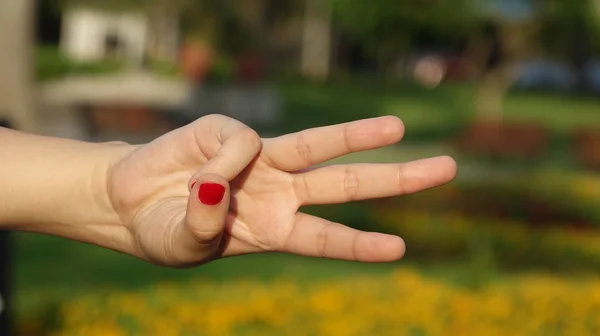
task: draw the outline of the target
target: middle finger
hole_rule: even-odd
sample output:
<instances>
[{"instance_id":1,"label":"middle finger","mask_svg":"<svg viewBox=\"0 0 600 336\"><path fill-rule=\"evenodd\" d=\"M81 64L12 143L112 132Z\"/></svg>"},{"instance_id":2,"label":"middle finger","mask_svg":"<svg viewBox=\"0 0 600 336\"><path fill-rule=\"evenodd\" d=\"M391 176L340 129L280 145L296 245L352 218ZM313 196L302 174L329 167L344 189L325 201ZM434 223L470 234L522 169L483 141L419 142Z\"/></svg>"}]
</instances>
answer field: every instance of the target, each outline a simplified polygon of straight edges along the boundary
<instances>
[{"instance_id":1,"label":"middle finger","mask_svg":"<svg viewBox=\"0 0 600 336\"><path fill-rule=\"evenodd\" d=\"M300 205L337 204L361 200L389 197L413 193L445 184L452 180L456 174L456 163L452 158L444 156L399 164L360 164L338 165L323 167L308 171L295 174L295 189L298 196Z\"/></svg>"}]
</instances>

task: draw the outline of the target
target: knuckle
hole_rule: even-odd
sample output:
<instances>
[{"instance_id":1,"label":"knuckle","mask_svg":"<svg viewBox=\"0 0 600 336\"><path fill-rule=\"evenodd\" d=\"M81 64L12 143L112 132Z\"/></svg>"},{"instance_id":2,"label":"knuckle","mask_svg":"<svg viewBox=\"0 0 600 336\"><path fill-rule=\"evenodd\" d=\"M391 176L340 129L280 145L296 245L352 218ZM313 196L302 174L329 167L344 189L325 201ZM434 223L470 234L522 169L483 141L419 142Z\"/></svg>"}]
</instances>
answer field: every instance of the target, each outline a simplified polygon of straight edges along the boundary
<instances>
[{"instance_id":1,"label":"knuckle","mask_svg":"<svg viewBox=\"0 0 600 336\"><path fill-rule=\"evenodd\" d=\"M186 228L191 234L197 242L203 245L212 245L219 241L222 231L217 228L216 229L214 224L198 221L192 223L188 220L186 220L185 225ZM211 229L212 226L215 229Z\"/></svg>"},{"instance_id":2,"label":"knuckle","mask_svg":"<svg viewBox=\"0 0 600 336\"><path fill-rule=\"evenodd\" d=\"M298 155L301 159L303 161L308 165L313 165L314 162L312 149L306 140L305 135L303 132L299 132L297 136L296 144L296 148Z\"/></svg>"},{"instance_id":3,"label":"knuckle","mask_svg":"<svg viewBox=\"0 0 600 336\"><path fill-rule=\"evenodd\" d=\"M247 143L253 148L260 148L262 144L262 141L258 133L254 130L248 127L244 127L239 133L246 143Z\"/></svg>"},{"instance_id":4,"label":"knuckle","mask_svg":"<svg viewBox=\"0 0 600 336\"><path fill-rule=\"evenodd\" d=\"M316 237L316 253L318 257L325 257L327 249L328 243L329 230L333 224L329 223L329 224L325 225L319 232Z\"/></svg>"},{"instance_id":5,"label":"knuckle","mask_svg":"<svg viewBox=\"0 0 600 336\"><path fill-rule=\"evenodd\" d=\"M209 121L209 122L214 121L222 120L227 117L223 115L217 114L208 114L198 119L198 120Z\"/></svg>"},{"instance_id":6,"label":"knuckle","mask_svg":"<svg viewBox=\"0 0 600 336\"><path fill-rule=\"evenodd\" d=\"M212 245L216 243L219 239L221 235L221 231L211 230L200 230L188 227L188 229L192 234L195 239L199 243L203 245Z\"/></svg>"},{"instance_id":7,"label":"knuckle","mask_svg":"<svg viewBox=\"0 0 600 336\"><path fill-rule=\"evenodd\" d=\"M343 184L343 189L346 196L350 201L358 200L360 190L358 173L356 169L351 166L347 166L344 173Z\"/></svg>"},{"instance_id":8,"label":"knuckle","mask_svg":"<svg viewBox=\"0 0 600 336\"><path fill-rule=\"evenodd\" d=\"M353 131L350 124L346 124L343 129L342 132L343 143L347 151L349 152L353 151L352 144L351 145L352 131Z\"/></svg>"},{"instance_id":9,"label":"knuckle","mask_svg":"<svg viewBox=\"0 0 600 336\"><path fill-rule=\"evenodd\" d=\"M406 175L405 168L403 165L399 165L397 169L396 177L396 181L399 195L407 194L408 192L407 183L407 179Z\"/></svg>"}]
</instances>

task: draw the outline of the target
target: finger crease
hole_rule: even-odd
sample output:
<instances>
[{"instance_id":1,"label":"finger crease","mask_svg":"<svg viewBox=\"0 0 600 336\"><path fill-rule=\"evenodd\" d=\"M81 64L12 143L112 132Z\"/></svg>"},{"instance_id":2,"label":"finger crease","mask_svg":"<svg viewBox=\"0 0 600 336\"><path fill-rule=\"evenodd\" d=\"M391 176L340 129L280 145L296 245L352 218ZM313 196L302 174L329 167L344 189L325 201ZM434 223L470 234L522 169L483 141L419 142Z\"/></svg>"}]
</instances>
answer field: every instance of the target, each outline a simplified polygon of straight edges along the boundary
<instances>
[{"instance_id":1,"label":"finger crease","mask_svg":"<svg viewBox=\"0 0 600 336\"><path fill-rule=\"evenodd\" d=\"M297 152L299 156L308 166L312 166L314 161L313 160L313 154L311 149L309 145L306 141L305 136L303 132L299 132L297 137L296 148Z\"/></svg>"},{"instance_id":2,"label":"finger crease","mask_svg":"<svg viewBox=\"0 0 600 336\"><path fill-rule=\"evenodd\" d=\"M218 242L217 237L218 239L222 231L207 231L194 229L190 227L187 228L192 232L194 238L198 243L202 245L211 246L215 244L215 242Z\"/></svg>"},{"instance_id":3,"label":"finger crease","mask_svg":"<svg viewBox=\"0 0 600 336\"><path fill-rule=\"evenodd\" d=\"M353 151L350 144L349 128L349 124L348 124L344 126L344 129L342 133L343 142L346 148L345 148L348 153L352 152Z\"/></svg>"},{"instance_id":4,"label":"finger crease","mask_svg":"<svg viewBox=\"0 0 600 336\"><path fill-rule=\"evenodd\" d=\"M316 239L317 245L317 256L323 258L326 256L326 250L328 242L328 232L331 227L334 223L328 223L322 228L318 234Z\"/></svg>"},{"instance_id":5,"label":"finger crease","mask_svg":"<svg viewBox=\"0 0 600 336\"><path fill-rule=\"evenodd\" d=\"M355 233L353 238L351 252L352 250L352 260L354 261L358 261L358 256L357 249L358 251L357 245L357 241L360 234L361 233Z\"/></svg>"},{"instance_id":6,"label":"finger crease","mask_svg":"<svg viewBox=\"0 0 600 336\"><path fill-rule=\"evenodd\" d=\"M406 180L405 171L402 165L399 165L397 171L397 178L396 176L398 187L398 191L400 195L406 194L406 189L407 191L405 184Z\"/></svg>"},{"instance_id":7,"label":"finger crease","mask_svg":"<svg viewBox=\"0 0 600 336\"><path fill-rule=\"evenodd\" d=\"M175 240L177 239L176 234L178 230L183 229L184 223L180 218L176 217L172 217L169 221L166 228L165 237L163 240L163 251L165 256L169 259L180 261L175 250Z\"/></svg>"},{"instance_id":8,"label":"finger crease","mask_svg":"<svg viewBox=\"0 0 600 336\"><path fill-rule=\"evenodd\" d=\"M299 174L294 177L294 187L293 187L297 202L298 202L300 206L304 202L311 199L311 196L307 178L304 174Z\"/></svg>"},{"instance_id":9,"label":"finger crease","mask_svg":"<svg viewBox=\"0 0 600 336\"><path fill-rule=\"evenodd\" d=\"M345 168L343 184L343 189L349 201L354 201L358 199L359 191L359 179L356 170L351 167L353 166L349 166Z\"/></svg>"}]
</instances>

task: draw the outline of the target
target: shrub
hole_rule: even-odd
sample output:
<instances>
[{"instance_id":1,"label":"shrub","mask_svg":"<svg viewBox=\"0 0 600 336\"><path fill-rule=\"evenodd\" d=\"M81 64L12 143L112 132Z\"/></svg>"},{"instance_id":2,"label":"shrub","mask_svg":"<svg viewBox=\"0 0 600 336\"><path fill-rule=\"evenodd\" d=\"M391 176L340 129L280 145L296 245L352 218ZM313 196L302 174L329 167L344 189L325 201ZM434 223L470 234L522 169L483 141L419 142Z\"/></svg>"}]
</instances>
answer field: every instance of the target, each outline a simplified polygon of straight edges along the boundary
<instances>
[{"instance_id":1,"label":"shrub","mask_svg":"<svg viewBox=\"0 0 600 336\"><path fill-rule=\"evenodd\" d=\"M574 231L555 226L549 229L543 230L532 228L521 222L495 219L466 217L458 213L437 214L429 212L394 210L377 210L372 213L374 221L385 231L394 233L403 237L407 244L407 257L419 259L426 258L439 261L445 258L476 258L487 253L493 266L513 269L528 268L543 268L549 270L592 270L600 268L600 231Z\"/></svg>"},{"instance_id":2,"label":"shrub","mask_svg":"<svg viewBox=\"0 0 600 336\"><path fill-rule=\"evenodd\" d=\"M75 62L62 55L59 49L53 46L43 46L37 49L36 60L36 75L37 79L42 81L54 79L69 75L85 74L89 75L108 74L116 72L124 68L122 63L114 61L88 62Z\"/></svg>"}]
</instances>

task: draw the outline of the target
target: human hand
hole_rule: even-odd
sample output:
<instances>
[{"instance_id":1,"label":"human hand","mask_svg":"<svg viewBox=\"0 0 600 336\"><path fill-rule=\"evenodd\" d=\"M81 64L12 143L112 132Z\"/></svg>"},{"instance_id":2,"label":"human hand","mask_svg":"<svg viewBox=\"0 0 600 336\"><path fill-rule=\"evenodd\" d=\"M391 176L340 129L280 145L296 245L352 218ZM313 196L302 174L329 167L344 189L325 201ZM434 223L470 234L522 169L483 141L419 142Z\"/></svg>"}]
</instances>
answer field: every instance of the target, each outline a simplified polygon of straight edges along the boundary
<instances>
[{"instance_id":1,"label":"human hand","mask_svg":"<svg viewBox=\"0 0 600 336\"><path fill-rule=\"evenodd\" d=\"M132 254L149 261L169 267L188 267L205 263L218 258L253 253L274 251L309 256L369 262L385 262L400 259L405 252L404 242L396 236L358 231L340 224L299 212L301 206L341 203L413 193L450 182L456 174L456 164L450 157L441 157L399 164L359 164L315 166L350 153L382 147L398 142L404 134L404 126L396 117L384 117L307 130L271 139L260 139L257 133L238 121L219 115L210 115L169 133L146 145L130 148L112 166L108 174L108 193L116 215L127 229Z\"/></svg>"}]
</instances>

